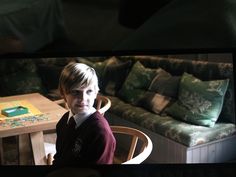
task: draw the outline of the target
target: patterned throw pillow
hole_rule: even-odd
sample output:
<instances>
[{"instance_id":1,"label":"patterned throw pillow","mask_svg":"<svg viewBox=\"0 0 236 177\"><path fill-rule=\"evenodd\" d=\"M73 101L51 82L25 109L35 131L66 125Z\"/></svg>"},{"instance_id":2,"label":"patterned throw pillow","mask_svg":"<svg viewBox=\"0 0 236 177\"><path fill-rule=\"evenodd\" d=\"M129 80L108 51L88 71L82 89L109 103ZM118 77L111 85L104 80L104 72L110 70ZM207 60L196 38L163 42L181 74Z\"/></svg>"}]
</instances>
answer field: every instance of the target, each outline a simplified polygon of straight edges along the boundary
<instances>
[{"instance_id":1,"label":"patterned throw pillow","mask_svg":"<svg viewBox=\"0 0 236 177\"><path fill-rule=\"evenodd\" d=\"M181 78L181 76L172 76L170 73L166 72L162 72L162 73L157 75L153 80L149 87L149 90L152 91L159 93L159 94L174 98L176 99L178 96L179 83Z\"/></svg>"},{"instance_id":2,"label":"patterned throw pillow","mask_svg":"<svg viewBox=\"0 0 236 177\"><path fill-rule=\"evenodd\" d=\"M129 60L125 62L120 61L120 60L113 56L113 57L107 59L103 61L101 61L93 62L93 60L83 59L85 58L80 58L79 57L78 62L84 63L94 68L96 71L99 81L99 83L100 91L106 94L114 96L120 89L126 78L129 72L132 62Z\"/></svg>"},{"instance_id":3,"label":"patterned throw pillow","mask_svg":"<svg viewBox=\"0 0 236 177\"><path fill-rule=\"evenodd\" d=\"M145 68L138 60L133 66L120 90L119 91L118 95L125 101L132 104L136 105L140 99L144 96L145 92L147 91L150 84L153 78L154 78L158 71L158 69L155 69Z\"/></svg>"},{"instance_id":4,"label":"patterned throw pillow","mask_svg":"<svg viewBox=\"0 0 236 177\"><path fill-rule=\"evenodd\" d=\"M91 59L81 58L78 59L78 62L86 64L89 66L94 68L98 77L99 82L99 86L100 90L103 90L105 71L106 66L116 62L114 57L107 59L103 61L99 61L95 62Z\"/></svg>"},{"instance_id":5,"label":"patterned throw pillow","mask_svg":"<svg viewBox=\"0 0 236 177\"><path fill-rule=\"evenodd\" d=\"M92 66L96 71L97 75L100 80L101 84L102 87L103 85L103 80L105 73L105 69L107 66L108 65L113 64L111 63L115 63L115 59L113 58L108 59L103 61L98 62L94 62Z\"/></svg>"},{"instance_id":6,"label":"patterned throw pillow","mask_svg":"<svg viewBox=\"0 0 236 177\"><path fill-rule=\"evenodd\" d=\"M178 88L180 80L180 76L172 76L171 74L164 70L160 68L159 71L152 81L148 89L148 92L142 97L138 103L138 105L143 107L157 114L162 114L167 105L168 105L174 101L177 97L178 92Z\"/></svg>"},{"instance_id":7,"label":"patterned throw pillow","mask_svg":"<svg viewBox=\"0 0 236 177\"><path fill-rule=\"evenodd\" d=\"M110 95L114 96L121 88L130 70L132 64L133 63L129 60L125 62L122 62L117 59L116 58L116 62L107 65L104 72L103 83L103 89L102 91L107 94Z\"/></svg>"},{"instance_id":8,"label":"patterned throw pillow","mask_svg":"<svg viewBox=\"0 0 236 177\"><path fill-rule=\"evenodd\" d=\"M144 96L139 100L138 105L143 107L157 114L160 114L166 107L170 102L171 100L171 98L154 92L146 92Z\"/></svg>"},{"instance_id":9,"label":"patterned throw pillow","mask_svg":"<svg viewBox=\"0 0 236 177\"><path fill-rule=\"evenodd\" d=\"M223 106L224 96L228 86L229 79L222 80L202 81L194 76L187 73L184 73L181 79L179 89L178 100L173 104L167 108L166 112L173 117L193 124L210 127L213 127L218 118Z\"/></svg>"}]
</instances>

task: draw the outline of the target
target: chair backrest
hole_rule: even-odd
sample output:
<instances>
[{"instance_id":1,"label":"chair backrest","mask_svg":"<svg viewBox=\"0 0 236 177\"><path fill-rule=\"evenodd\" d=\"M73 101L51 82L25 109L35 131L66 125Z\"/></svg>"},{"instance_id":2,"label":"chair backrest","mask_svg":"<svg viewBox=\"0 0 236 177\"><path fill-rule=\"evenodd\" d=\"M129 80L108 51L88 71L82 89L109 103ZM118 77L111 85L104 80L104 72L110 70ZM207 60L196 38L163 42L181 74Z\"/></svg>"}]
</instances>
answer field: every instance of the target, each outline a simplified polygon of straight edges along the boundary
<instances>
[{"instance_id":1,"label":"chair backrest","mask_svg":"<svg viewBox=\"0 0 236 177\"><path fill-rule=\"evenodd\" d=\"M104 115L107 110L111 107L111 103L110 99L106 97L101 95L97 95L96 102L96 108L100 113Z\"/></svg>"},{"instance_id":2,"label":"chair backrest","mask_svg":"<svg viewBox=\"0 0 236 177\"><path fill-rule=\"evenodd\" d=\"M153 148L153 145L151 140L146 134L141 131L130 127L120 126L111 126L112 131L115 135L116 133L120 134L123 134L131 136L131 142L126 160L127 161L122 162L118 162L118 163L125 164L139 164L146 160L151 153ZM138 142L139 140L141 143L141 148L139 148L139 150L138 154L135 154L136 149ZM114 159L114 163L117 163L116 160L117 159ZM118 143L117 146L119 146Z\"/></svg>"}]
</instances>

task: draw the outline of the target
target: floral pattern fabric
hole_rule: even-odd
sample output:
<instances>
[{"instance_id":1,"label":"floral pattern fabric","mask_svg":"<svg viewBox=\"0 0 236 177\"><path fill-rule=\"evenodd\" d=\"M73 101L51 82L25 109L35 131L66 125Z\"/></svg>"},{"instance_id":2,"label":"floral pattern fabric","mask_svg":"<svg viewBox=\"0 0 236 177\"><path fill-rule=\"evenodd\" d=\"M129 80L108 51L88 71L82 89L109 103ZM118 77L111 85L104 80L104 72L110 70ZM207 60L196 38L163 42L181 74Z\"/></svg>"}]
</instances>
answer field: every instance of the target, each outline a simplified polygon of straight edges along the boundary
<instances>
[{"instance_id":1,"label":"floral pattern fabric","mask_svg":"<svg viewBox=\"0 0 236 177\"><path fill-rule=\"evenodd\" d=\"M118 94L122 99L132 104L138 104L138 102L145 94L148 89L149 86L154 77L160 72L161 72L161 68L157 69L155 69L145 68L138 60L133 66L122 87Z\"/></svg>"},{"instance_id":2,"label":"floral pattern fabric","mask_svg":"<svg viewBox=\"0 0 236 177\"><path fill-rule=\"evenodd\" d=\"M226 91L222 110L214 127L206 127L198 125L195 125L178 120L164 114L160 115L153 113L142 107L132 105L121 98L110 96L112 104L109 112L118 116L123 119L127 120L156 133L164 136L187 146L193 146L206 143L211 141L218 140L236 133L236 129L235 124L236 124L234 108L234 87L233 76L234 76L232 63L222 63L202 61L193 61L181 59L168 58L153 56L124 56L118 58L122 61L131 60L133 64L139 61L144 67L151 68L161 68L168 72L174 76L181 76L185 72L192 74L203 81L229 79L228 87Z\"/></svg>"},{"instance_id":3,"label":"floral pattern fabric","mask_svg":"<svg viewBox=\"0 0 236 177\"><path fill-rule=\"evenodd\" d=\"M146 67L152 68L156 68L160 67L174 76L181 76L185 72L192 74L196 77L204 81L212 80L229 79L229 84L226 92L223 106L222 111L217 122L230 122L236 124L234 101L234 80L233 63L222 63L203 61L186 60L182 59L168 58L157 56L124 56L118 58L121 60L131 60L134 62L139 61Z\"/></svg>"},{"instance_id":4,"label":"floral pattern fabric","mask_svg":"<svg viewBox=\"0 0 236 177\"><path fill-rule=\"evenodd\" d=\"M30 93L34 92L45 93L45 88L39 75L38 76L37 67L33 59L2 59L0 63L0 78L1 82L0 87L0 96L7 96L21 94Z\"/></svg>"},{"instance_id":5,"label":"floral pattern fabric","mask_svg":"<svg viewBox=\"0 0 236 177\"><path fill-rule=\"evenodd\" d=\"M109 112L118 116L121 118L134 123L153 132L164 136L187 146L193 146L206 143L212 141L220 139L236 133L236 128L234 124L230 123L218 123L212 128L201 126L191 124L175 119L170 116L162 116L151 112L141 107L134 106L121 100L117 97L109 96L112 105Z\"/></svg>"},{"instance_id":6,"label":"floral pattern fabric","mask_svg":"<svg viewBox=\"0 0 236 177\"><path fill-rule=\"evenodd\" d=\"M184 73L181 80L179 87L179 91L178 100L165 111L173 117L190 123L204 126L213 127L218 118L220 113L222 109L223 102L225 93L228 86L228 79L220 80L202 81L192 75L188 74L189 73Z\"/></svg>"}]
</instances>

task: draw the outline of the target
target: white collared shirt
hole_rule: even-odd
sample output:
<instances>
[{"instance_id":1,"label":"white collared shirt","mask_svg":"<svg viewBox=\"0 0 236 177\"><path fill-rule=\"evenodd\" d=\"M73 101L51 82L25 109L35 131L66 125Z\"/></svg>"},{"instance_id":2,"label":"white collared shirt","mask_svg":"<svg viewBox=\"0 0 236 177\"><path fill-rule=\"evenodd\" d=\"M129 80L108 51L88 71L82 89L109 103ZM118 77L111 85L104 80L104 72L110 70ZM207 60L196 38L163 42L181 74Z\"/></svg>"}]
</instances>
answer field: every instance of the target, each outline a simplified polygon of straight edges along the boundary
<instances>
[{"instance_id":1,"label":"white collared shirt","mask_svg":"<svg viewBox=\"0 0 236 177\"><path fill-rule=\"evenodd\" d=\"M75 114L75 116L71 111L70 109L69 113L69 117L67 123L68 124L69 122L69 118L71 117L72 119L73 117L76 123L76 127L75 128L79 127L86 119L90 117L90 115L92 115L95 111L96 113L96 109L94 107L92 110L91 108L88 112L84 113Z\"/></svg>"}]
</instances>

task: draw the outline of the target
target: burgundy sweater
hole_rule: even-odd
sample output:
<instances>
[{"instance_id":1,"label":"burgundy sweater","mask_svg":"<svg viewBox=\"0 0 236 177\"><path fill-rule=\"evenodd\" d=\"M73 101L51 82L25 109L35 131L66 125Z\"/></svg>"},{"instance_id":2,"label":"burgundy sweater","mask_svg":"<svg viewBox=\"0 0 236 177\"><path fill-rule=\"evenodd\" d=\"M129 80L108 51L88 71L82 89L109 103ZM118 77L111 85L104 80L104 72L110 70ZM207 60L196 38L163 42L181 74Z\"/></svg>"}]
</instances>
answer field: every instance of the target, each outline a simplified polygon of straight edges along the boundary
<instances>
[{"instance_id":1,"label":"burgundy sweater","mask_svg":"<svg viewBox=\"0 0 236 177\"><path fill-rule=\"evenodd\" d=\"M57 134L56 147L57 152L54 156L53 165L68 165L91 164L112 164L116 145L116 142L107 120L98 112L93 113L90 117L83 122L79 127L74 130L69 129L67 123L69 112L66 112L62 117L57 124L56 129Z\"/></svg>"}]
</instances>

